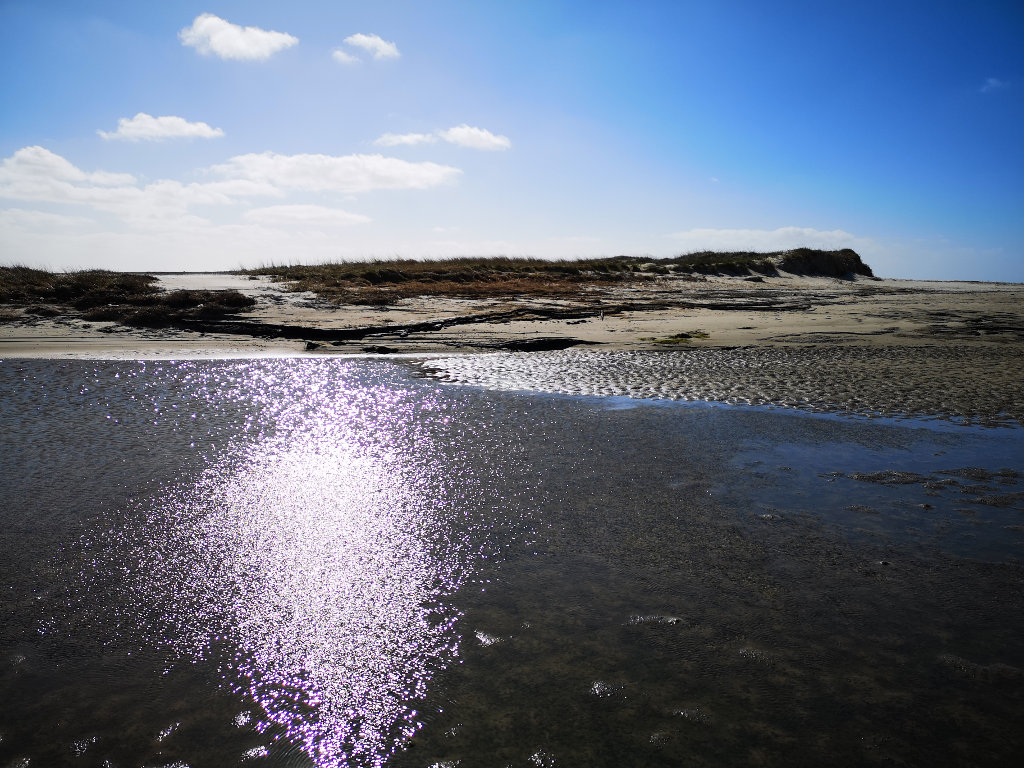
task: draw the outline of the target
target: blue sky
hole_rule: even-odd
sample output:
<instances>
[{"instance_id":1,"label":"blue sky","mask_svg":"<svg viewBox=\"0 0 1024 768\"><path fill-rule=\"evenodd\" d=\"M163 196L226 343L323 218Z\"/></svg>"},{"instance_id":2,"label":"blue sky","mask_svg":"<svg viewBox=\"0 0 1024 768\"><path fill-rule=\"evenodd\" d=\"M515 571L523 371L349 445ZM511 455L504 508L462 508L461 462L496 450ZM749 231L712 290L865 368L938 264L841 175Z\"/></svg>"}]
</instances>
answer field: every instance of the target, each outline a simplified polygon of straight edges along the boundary
<instances>
[{"instance_id":1,"label":"blue sky","mask_svg":"<svg viewBox=\"0 0 1024 768\"><path fill-rule=\"evenodd\" d=\"M703 249L773 250L801 245L856 248L881 276L1024 281L1024 7L1021 3L875 2L414 2L161 2L0 0L0 261L59 268L202 270L285 262L494 254L566 257L621 254L663 256Z\"/></svg>"}]
</instances>

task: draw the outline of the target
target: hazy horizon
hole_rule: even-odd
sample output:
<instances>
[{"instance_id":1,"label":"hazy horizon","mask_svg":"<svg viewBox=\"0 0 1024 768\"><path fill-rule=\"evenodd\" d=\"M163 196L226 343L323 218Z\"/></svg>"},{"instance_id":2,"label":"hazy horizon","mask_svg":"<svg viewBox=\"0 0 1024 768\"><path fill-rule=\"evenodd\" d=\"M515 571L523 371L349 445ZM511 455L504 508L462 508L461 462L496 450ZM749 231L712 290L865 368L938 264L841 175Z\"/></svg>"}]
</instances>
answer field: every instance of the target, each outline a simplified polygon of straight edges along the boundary
<instances>
[{"instance_id":1,"label":"hazy horizon","mask_svg":"<svg viewBox=\"0 0 1024 768\"><path fill-rule=\"evenodd\" d=\"M283 263L495 255L564 258L624 255L662 257L702 250L855 249L879 276L1024 282L1024 148L1018 134L1024 113L1024 7L1008 1L949 7L920 2L826 6L817 3L689 2L354 3L237 1L142 4L113 0L82 3L6 0L0 4L0 86L6 110L0 129L0 261L54 269L103 268L131 271L216 271Z\"/></svg>"}]
</instances>

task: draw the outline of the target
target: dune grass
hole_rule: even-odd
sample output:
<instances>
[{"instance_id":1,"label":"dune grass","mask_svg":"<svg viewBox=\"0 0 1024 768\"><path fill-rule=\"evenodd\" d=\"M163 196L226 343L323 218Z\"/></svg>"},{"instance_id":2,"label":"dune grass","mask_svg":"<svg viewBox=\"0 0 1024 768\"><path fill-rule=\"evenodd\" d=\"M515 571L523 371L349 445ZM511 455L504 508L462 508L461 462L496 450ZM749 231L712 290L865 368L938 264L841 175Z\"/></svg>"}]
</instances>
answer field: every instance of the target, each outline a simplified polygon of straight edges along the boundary
<instances>
[{"instance_id":1,"label":"dune grass","mask_svg":"<svg viewBox=\"0 0 1024 768\"><path fill-rule=\"evenodd\" d=\"M139 300L156 294L158 290L155 286L157 279L151 275L95 270L55 272L16 265L0 267L0 304L18 304L27 305L35 303L75 304L82 301L91 302L95 305L115 302L122 303Z\"/></svg>"},{"instance_id":2,"label":"dune grass","mask_svg":"<svg viewBox=\"0 0 1024 768\"><path fill-rule=\"evenodd\" d=\"M309 265L272 265L239 271L244 274L269 276L288 283L295 291L311 291L337 304L387 305L401 299L416 296L432 296L465 298L540 297L562 298L579 297L589 290L598 290L628 280L655 279L661 276L691 277L713 274L742 275L774 275L779 271L836 276L854 274L871 275L871 271L853 250L823 251L804 248L781 252L701 252L660 259L624 256L594 259L564 260L500 257L466 257L441 260L398 259L382 261Z\"/></svg>"},{"instance_id":3,"label":"dune grass","mask_svg":"<svg viewBox=\"0 0 1024 768\"><path fill-rule=\"evenodd\" d=\"M253 306L256 301L236 291L212 291L190 290L164 291L158 287L158 279L153 275L96 270L53 272L21 266L0 267L0 305L17 306L23 308L21 316L5 308L0 321L10 322L27 317L51 317L68 315L91 321L113 321L136 327L165 327L183 319L214 319L230 315Z\"/></svg>"},{"instance_id":4,"label":"dune grass","mask_svg":"<svg viewBox=\"0 0 1024 768\"><path fill-rule=\"evenodd\" d=\"M523 258L494 257L490 258L460 258L436 261L399 260L314 265L270 266L244 271L249 274L267 275L290 283L295 291L311 291L336 303L378 305L387 304L399 299L423 295L471 298L530 296L561 297L578 294L588 287L596 287L622 279L623 267L611 260L602 260L601 265L590 262L557 261Z\"/></svg>"}]
</instances>

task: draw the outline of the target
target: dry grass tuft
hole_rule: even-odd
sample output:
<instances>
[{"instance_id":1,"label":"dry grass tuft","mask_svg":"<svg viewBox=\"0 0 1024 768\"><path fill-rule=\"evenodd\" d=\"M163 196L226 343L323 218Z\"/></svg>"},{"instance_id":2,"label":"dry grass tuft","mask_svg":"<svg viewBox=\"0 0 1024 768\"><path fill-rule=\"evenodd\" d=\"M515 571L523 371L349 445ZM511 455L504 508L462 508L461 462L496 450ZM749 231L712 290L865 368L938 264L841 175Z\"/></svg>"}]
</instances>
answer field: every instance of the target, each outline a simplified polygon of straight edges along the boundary
<instances>
[{"instance_id":1,"label":"dry grass tuft","mask_svg":"<svg viewBox=\"0 0 1024 768\"><path fill-rule=\"evenodd\" d=\"M44 303L68 305L79 301L94 301L98 303L125 302L128 298L154 294L159 291L154 285L158 279L150 275L94 270L87 270L57 273L21 266L0 267L0 304L23 304Z\"/></svg>"},{"instance_id":2,"label":"dry grass tuft","mask_svg":"<svg viewBox=\"0 0 1024 768\"><path fill-rule=\"evenodd\" d=\"M217 319L254 306L255 300L236 291L162 291L156 286L158 279L152 275L94 270L56 273L20 266L0 267L0 304L24 306L25 316L52 317L69 314L91 321L113 321L137 327L165 327L183 319ZM11 322L22 317L9 313Z\"/></svg>"}]
</instances>

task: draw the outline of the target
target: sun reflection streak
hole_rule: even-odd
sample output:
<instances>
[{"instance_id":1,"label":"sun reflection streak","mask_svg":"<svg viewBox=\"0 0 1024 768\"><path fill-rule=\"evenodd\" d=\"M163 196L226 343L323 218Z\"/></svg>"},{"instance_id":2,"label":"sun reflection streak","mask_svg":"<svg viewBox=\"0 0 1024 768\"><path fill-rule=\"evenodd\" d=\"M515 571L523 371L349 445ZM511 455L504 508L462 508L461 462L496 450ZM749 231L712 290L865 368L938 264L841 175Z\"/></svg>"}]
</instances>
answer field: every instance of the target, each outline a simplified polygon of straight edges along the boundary
<instances>
[{"instance_id":1,"label":"sun reflection streak","mask_svg":"<svg viewBox=\"0 0 1024 768\"><path fill-rule=\"evenodd\" d=\"M469 547L442 519L448 502L431 461L431 442L414 410L432 407L396 388L327 384L323 373L307 370L304 379L291 374L261 382L265 398L273 402L275 424L255 442L243 442L206 470L194 487L169 491L134 535L125 564L126 581L136 601L125 608L149 614L152 629L183 658L220 657L224 682L262 708L254 723L297 743L317 766L379 765L418 728L416 702L424 697L430 677L457 654L457 639L452 630L458 616L443 601L465 577Z\"/></svg>"},{"instance_id":2,"label":"sun reflection streak","mask_svg":"<svg viewBox=\"0 0 1024 768\"><path fill-rule=\"evenodd\" d=\"M412 735L411 710L403 702L426 693L422 658L437 655L438 627L430 626L423 608L435 595L433 559L419 536L423 506L396 457L367 457L345 443L313 442L252 461L248 469L226 481L222 514L204 519L200 538L226 548L221 576L227 589L220 607L231 619L245 654L238 662L254 699L260 702L270 720L279 724L322 762L331 756L381 750L381 741L398 722L402 735ZM296 717L296 705L317 710L314 718Z\"/></svg>"}]
</instances>

